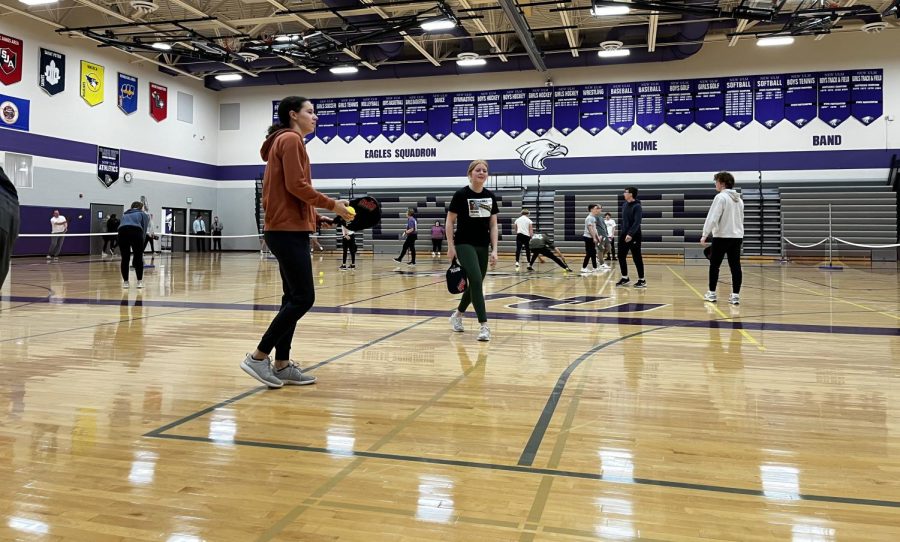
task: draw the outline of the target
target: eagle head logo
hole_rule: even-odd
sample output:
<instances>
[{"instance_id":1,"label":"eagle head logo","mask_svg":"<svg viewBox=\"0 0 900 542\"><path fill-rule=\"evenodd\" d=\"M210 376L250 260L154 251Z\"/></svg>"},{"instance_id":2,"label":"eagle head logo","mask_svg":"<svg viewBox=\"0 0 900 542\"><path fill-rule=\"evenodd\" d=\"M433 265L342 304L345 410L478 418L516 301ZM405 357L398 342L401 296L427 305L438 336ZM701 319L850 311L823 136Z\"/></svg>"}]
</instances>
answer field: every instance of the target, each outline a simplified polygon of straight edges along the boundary
<instances>
[{"instance_id":1,"label":"eagle head logo","mask_svg":"<svg viewBox=\"0 0 900 542\"><path fill-rule=\"evenodd\" d=\"M516 149L524 165L530 169L538 171L542 171L546 169L544 162L547 158L559 156L566 156L568 152L567 147L547 139L539 139L537 140L528 142Z\"/></svg>"}]
</instances>

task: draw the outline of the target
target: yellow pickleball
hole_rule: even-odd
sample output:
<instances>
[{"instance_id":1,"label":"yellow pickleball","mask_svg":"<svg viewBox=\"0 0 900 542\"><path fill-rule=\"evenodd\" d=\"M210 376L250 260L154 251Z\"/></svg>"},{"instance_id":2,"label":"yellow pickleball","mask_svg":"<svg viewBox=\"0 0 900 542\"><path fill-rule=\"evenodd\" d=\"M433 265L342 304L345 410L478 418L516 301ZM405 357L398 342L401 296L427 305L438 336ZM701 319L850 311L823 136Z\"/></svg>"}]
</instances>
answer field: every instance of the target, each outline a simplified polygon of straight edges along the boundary
<instances>
[{"instance_id":1,"label":"yellow pickleball","mask_svg":"<svg viewBox=\"0 0 900 542\"><path fill-rule=\"evenodd\" d=\"M352 216L354 216L356 215L356 211L355 210L352 206L348 206L347 209L348 213Z\"/></svg>"}]
</instances>

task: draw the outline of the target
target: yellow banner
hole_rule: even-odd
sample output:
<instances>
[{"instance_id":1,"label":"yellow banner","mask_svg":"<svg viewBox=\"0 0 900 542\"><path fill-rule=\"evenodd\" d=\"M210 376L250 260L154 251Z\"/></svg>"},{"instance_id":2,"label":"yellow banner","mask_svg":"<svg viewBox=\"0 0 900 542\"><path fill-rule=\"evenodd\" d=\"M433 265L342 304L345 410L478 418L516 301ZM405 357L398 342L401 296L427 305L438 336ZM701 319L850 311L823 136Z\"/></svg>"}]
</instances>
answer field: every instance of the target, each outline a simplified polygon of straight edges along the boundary
<instances>
[{"instance_id":1,"label":"yellow banner","mask_svg":"<svg viewBox=\"0 0 900 542\"><path fill-rule=\"evenodd\" d=\"M103 66L82 60L81 65L80 90L80 95L88 105L94 106L103 102L104 98L104 68Z\"/></svg>"}]
</instances>

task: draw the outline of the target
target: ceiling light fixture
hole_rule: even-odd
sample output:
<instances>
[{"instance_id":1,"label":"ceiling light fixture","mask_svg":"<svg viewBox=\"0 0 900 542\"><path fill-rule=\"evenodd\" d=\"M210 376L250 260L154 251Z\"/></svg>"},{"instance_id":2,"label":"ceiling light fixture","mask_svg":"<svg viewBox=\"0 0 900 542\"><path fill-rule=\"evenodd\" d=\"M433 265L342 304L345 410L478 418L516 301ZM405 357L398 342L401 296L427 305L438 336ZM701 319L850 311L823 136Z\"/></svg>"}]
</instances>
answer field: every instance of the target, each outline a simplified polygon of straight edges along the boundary
<instances>
[{"instance_id":1,"label":"ceiling light fixture","mask_svg":"<svg viewBox=\"0 0 900 542\"><path fill-rule=\"evenodd\" d=\"M623 42L615 40L610 41L605 41L600 44L601 50L598 51L598 56L602 58L608 58L625 57L630 55L630 49L623 49Z\"/></svg>"},{"instance_id":2,"label":"ceiling light fixture","mask_svg":"<svg viewBox=\"0 0 900 542\"><path fill-rule=\"evenodd\" d=\"M215 79L219 81L224 82L237 81L242 80L242 75L237 73L230 73L226 74L219 74L215 76Z\"/></svg>"},{"instance_id":3,"label":"ceiling light fixture","mask_svg":"<svg viewBox=\"0 0 900 542\"><path fill-rule=\"evenodd\" d=\"M482 66L486 64L486 59L482 58L476 53L467 52L465 53L460 53L457 57L457 65L463 67L471 67Z\"/></svg>"},{"instance_id":4,"label":"ceiling light fixture","mask_svg":"<svg viewBox=\"0 0 900 542\"><path fill-rule=\"evenodd\" d=\"M340 75L357 73L358 69L356 66L344 65L342 66L335 66L330 68L329 71L333 74Z\"/></svg>"},{"instance_id":5,"label":"ceiling light fixture","mask_svg":"<svg viewBox=\"0 0 900 542\"><path fill-rule=\"evenodd\" d=\"M756 42L757 46L765 47L770 46L780 46L789 45L794 43L794 37L790 36L770 36L768 37L758 38Z\"/></svg>"},{"instance_id":6,"label":"ceiling light fixture","mask_svg":"<svg viewBox=\"0 0 900 542\"><path fill-rule=\"evenodd\" d=\"M425 31L434 31L451 29L456 27L457 23L451 19L446 18L442 19L432 20L423 23L419 26Z\"/></svg>"},{"instance_id":7,"label":"ceiling light fixture","mask_svg":"<svg viewBox=\"0 0 900 542\"><path fill-rule=\"evenodd\" d=\"M594 5L590 11L592 15L597 17L626 15L631 11L629 6Z\"/></svg>"},{"instance_id":8,"label":"ceiling light fixture","mask_svg":"<svg viewBox=\"0 0 900 542\"><path fill-rule=\"evenodd\" d=\"M162 51L168 51L172 49L172 47L170 44L163 42L155 42L150 46L153 48Z\"/></svg>"},{"instance_id":9,"label":"ceiling light fixture","mask_svg":"<svg viewBox=\"0 0 900 542\"><path fill-rule=\"evenodd\" d=\"M281 43L296 41L299 39L299 36L293 35L280 35L282 36L277 36L274 41Z\"/></svg>"},{"instance_id":10,"label":"ceiling light fixture","mask_svg":"<svg viewBox=\"0 0 900 542\"><path fill-rule=\"evenodd\" d=\"M29 6L35 6L55 3L59 0L18 0L22 3Z\"/></svg>"}]
</instances>

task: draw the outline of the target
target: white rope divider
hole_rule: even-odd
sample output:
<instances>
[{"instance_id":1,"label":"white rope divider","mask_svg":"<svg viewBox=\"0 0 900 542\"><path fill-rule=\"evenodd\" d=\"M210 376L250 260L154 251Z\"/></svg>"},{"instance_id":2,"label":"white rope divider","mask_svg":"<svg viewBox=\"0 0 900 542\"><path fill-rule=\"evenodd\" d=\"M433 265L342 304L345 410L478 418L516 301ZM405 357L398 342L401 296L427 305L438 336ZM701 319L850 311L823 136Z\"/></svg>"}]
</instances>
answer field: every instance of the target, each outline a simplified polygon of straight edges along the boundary
<instances>
[{"instance_id":1,"label":"white rope divider","mask_svg":"<svg viewBox=\"0 0 900 542\"><path fill-rule=\"evenodd\" d=\"M263 234L237 235L223 235L219 236L186 234L162 233L154 234L154 240L165 236L174 237L195 238L214 239L212 238L224 239L247 238L261 238ZM49 238L57 236L67 237L86 237L109 236L116 236L116 233L76 233L54 234L46 233L48 234L19 234L18 237L25 237L34 238L45 237Z\"/></svg>"},{"instance_id":2,"label":"white rope divider","mask_svg":"<svg viewBox=\"0 0 900 542\"><path fill-rule=\"evenodd\" d=\"M789 240L788 238L784 237L784 241L793 246L799 248L810 248L818 246L828 241L829 238L827 237L820 241L816 243L808 245L803 245L797 244Z\"/></svg>"},{"instance_id":3,"label":"white rope divider","mask_svg":"<svg viewBox=\"0 0 900 542\"><path fill-rule=\"evenodd\" d=\"M833 239L839 242L849 245L857 247L878 249L879 248L893 248L900 247L900 244L880 244L876 245L862 244L853 243L842 239L837 237L833 237Z\"/></svg>"}]
</instances>

